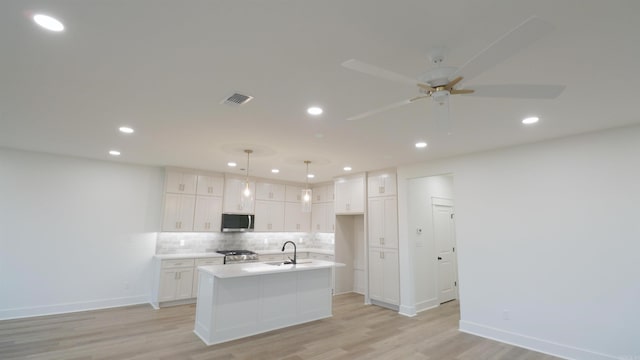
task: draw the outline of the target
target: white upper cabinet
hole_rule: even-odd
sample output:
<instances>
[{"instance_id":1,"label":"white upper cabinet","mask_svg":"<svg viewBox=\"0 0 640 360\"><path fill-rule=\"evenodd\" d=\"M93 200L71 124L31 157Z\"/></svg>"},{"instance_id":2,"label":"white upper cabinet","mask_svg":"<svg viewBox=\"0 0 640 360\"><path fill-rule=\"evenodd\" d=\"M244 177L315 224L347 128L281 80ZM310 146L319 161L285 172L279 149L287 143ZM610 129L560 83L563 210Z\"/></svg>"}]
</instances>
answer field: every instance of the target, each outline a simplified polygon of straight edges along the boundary
<instances>
[{"instance_id":1,"label":"white upper cabinet","mask_svg":"<svg viewBox=\"0 0 640 360\"><path fill-rule=\"evenodd\" d=\"M337 180L335 183L335 214L343 214L364 213L365 209L365 191L364 176Z\"/></svg>"},{"instance_id":2,"label":"white upper cabinet","mask_svg":"<svg viewBox=\"0 0 640 360\"><path fill-rule=\"evenodd\" d=\"M335 230L335 216L333 203L312 203L311 230L312 232L333 233Z\"/></svg>"},{"instance_id":3,"label":"white upper cabinet","mask_svg":"<svg viewBox=\"0 0 640 360\"><path fill-rule=\"evenodd\" d=\"M301 193L303 189L304 188L300 186L290 185L287 184L285 187L285 201L288 202L301 202Z\"/></svg>"},{"instance_id":4,"label":"white upper cabinet","mask_svg":"<svg viewBox=\"0 0 640 360\"><path fill-rule=\"evenodd\" d=\"M164 200L164 210L162 231L192 231L193 227L195 203L196 195L187 195L167 193L166 192Z\"/></svg>"},{"instance_id":5,"label":"white upper cabinet","mask_svg":"<svg viewBox=\"0 0 640 360\"><path fill-rule=\"evenodd\" d=\"M334 202L334 192L335 186L333 182L329 184L319 185L313 187L313 202L315 203Z\"/></svg>"},{"instance_id":6,"label":"white upper cabinet","mask_svg":"<svg viewBox=\"0 0 640 360\"><path fill-rule=\"evenodd\" d=\"M222 197L224 189L224 177L221 175L197 175L197 195L201 195L214 196Z\"/></svg>"},{"instance_id":7,"label":"white upper cabinet","mask_svg":"<svg viewBox=\"0 0 640 360\"><path fill-rule=\"evenodd\" d=\"M368 196L371 197L383 196L396 195L396 185L397 187L396 173L393 171L383 171L381 172L376 172L368 174Z\"/></svg>"},{"instance_id":8,"label":"white upper cabinet","mask_svg":"<svg viewBox=\"0 0 640 360\"><path fill-rule=\"evenodd\" d=\"M285 202L285 216L284 221L285 227L284 231L291 232L310 232L311 214L309 213L303 213L301 205L299 202Z\"/></svg>"},{"instance_id":9,"label":"white upper cabinet","mask_svg":"<svg viewBox=\"0 0 640 360\"><path fill-rule=\"evenodd\" d=\"M249 186L251 193L251 201L245 205L242 200L242 192L245 188L245 179L239 178L227 177L225 180L223 203L223 213L249 214L253 214L254 210L255 182L250 181Z\"/></svg>"},{"instance_id":10,"label":"white upper cabinet","mask_svg":"<svg viewBox=\"0 0 640 360\"><path fill-rule=\"evenodd\" d=\"M262 182L256 182L256 200L284 201L285 201L285 185L281 184Z\"/></svg>"},{"instance_id":11,"label":"white upper cabinet","mask_svg":"<svg viewBox=\"0 0 640 360\"><path fill-rule=\"evenodd\" d=\"M197 175L193 173L171 170L167 170L165 178L165 192L170 193L196 194Z\"/></svg>"},{"instance_id":12,"label":"white upper cabinet","mask_svg":"<svg viewBox=\"0 0 640 360\"><path fill-rule=\"evenodd\" d=\"M193 231L202 232L217 232L221 231L222 197L212 196L196 196L194 222L193 227Z\"/></svg>"},{"instance_id":13,"label":"white upper cabinet","mask_svg":"<svg viewBox=\"0 0 640 360\"><path fill-rule=\"evenodd\" d=\"M284 231L285 225L285 211L284 207L285 203L280 201L276 201L256 200L255 205L255 222L254 231L259 232L280 232Z\"/></svg>"}]
</instances>

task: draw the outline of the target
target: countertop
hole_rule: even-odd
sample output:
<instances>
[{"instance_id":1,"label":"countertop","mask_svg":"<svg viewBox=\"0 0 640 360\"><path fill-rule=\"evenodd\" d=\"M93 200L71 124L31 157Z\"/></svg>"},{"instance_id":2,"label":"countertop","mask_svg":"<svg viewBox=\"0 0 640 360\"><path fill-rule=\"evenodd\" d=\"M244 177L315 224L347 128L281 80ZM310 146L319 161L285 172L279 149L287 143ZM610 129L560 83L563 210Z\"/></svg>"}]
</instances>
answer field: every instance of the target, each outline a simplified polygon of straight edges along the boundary
<instances>
[{"instance_id":1,"label":"countertop","mask_svg":"<svg viewBox=\"0 0 640 360\"><path fill-rule=\"evenodd\" d=\"M203 253L188 253L166 254L157 254L153 257L160 260L169 259L177 259L200 258L207 258L224 257L224 255L214 252L207 252ZM328 255L334 255L334 252L329 250L310 248L300 248L296 251L299 253L304 252L309 252ZM254 250L257 254L262 255L280 254L284 253L280 249L274 250ZM285 253L293 253L293 249L290 245L285 249Z\"/></svg>"},{"instance_id":2,"label":"countertop","mask_svg":"<svg viewBox=\"0 0 640 360\"><path fill-rule=\"evenodd\" d=\"M289 272L314 270L317 269L346 266L343 264L330 261L319 260L301 259L298 264L278 265L271 265L265 262L249 263L244 263L221 265L200 266L198 269L203 272L210 274L218 278L231 278Z\"/></svg>"}]
</instances>

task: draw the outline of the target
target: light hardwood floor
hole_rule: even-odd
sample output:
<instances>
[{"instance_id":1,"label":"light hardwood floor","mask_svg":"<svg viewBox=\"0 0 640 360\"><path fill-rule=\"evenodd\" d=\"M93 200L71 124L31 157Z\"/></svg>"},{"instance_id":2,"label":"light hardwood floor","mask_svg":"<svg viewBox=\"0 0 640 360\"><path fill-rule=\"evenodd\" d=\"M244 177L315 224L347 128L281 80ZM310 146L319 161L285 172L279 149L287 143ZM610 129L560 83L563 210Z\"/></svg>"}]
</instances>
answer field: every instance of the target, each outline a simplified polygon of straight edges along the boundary
<instances>
[{"instance_id":1,"label":"light hardwood floor","mask_svg":"<svg viewBox=\"0 0 640 360\"><path fill-rule=\"evenodd\" d=\"M413 318L404 317L393 311L374 306L363 305L363 296L355 294L347 294L334 297L334 317L208 347L193 333L195 305L186 305L155 310L145 305L15 320L0 321L0 359L62 359L69 360L92 359L281 359L293 360L338 359L453 359L468 360L489 359L512 360L548 360L557 358L467 334L458 331L459 307L455 301L421 313Z\"/></svg>"}]
</instances>

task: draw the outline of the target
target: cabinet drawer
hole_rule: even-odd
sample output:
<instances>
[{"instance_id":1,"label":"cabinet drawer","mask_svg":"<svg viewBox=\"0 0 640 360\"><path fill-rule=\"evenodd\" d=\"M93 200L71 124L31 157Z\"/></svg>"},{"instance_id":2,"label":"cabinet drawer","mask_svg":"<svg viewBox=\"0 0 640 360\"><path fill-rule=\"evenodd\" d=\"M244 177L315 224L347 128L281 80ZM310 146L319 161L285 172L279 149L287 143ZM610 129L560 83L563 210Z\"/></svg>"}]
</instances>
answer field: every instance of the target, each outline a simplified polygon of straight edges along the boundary
<instances>
[{"instance_id":1,"label":"cabinet drawer","mask_svg":"<svg viewBox=\"0 0 640 360\"><path fill-rule=\"evenodd\" d=\"M224 262L224 258L220 257L215 257L217 258L203 258L195 259L195 265L196 267L200 266L217 265L222 265Z\"/></svg>"},{"instance_id":2,"label":"cabinet drawer","mask_svg":"<svg viewBox=\"0 0 640 360\"><path fill-rule=\"evenodd\" d=\"M165 269L169 268L186 267L193 267L194 265L194 259L189 258L191 259L183 259L167 260L163 260L162 263L162 268Z\"/></svg>"}]
</instances>

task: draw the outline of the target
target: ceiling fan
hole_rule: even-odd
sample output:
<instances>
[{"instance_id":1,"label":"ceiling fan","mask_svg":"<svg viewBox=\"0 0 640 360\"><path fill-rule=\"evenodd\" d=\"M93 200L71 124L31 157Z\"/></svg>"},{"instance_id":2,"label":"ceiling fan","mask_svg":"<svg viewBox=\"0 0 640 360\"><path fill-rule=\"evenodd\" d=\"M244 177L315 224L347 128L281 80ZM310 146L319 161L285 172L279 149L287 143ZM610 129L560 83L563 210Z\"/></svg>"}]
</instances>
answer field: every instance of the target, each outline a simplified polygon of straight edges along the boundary
<instances>
[{"instance_id":1,"label":"ceiling fan","mask_svg":"<svg viewBox=\"0 0 640 360\"><path fill-rule=\"evenodd\" d=\"M441 125L450 131L451 125L449 121L449 95L465 95L487 97L525 98L538 99L553 99L561 94L565 86L555 85L514 84L506 85L478 85L468 89L457 87L463 80L468 81L520 51L548 33L553 29L552 25L534 16L528 19L503 35L459 68L441 66L444 60L443 48L434 50L430 56L431 62L436 66L418 79L415 79L353 59L343 62L343 67L380 78L412 85L418 87L419 92L418 96L350 117L346 120L358 120L385 111L412 103L418 100L429 98L434 99L436 118Z\"/></svg>"}]
</instances>

